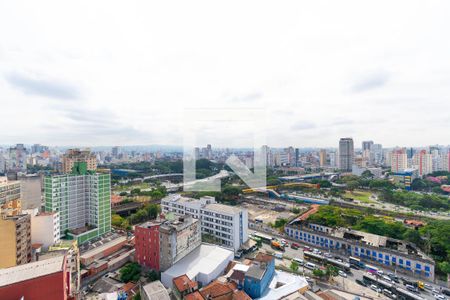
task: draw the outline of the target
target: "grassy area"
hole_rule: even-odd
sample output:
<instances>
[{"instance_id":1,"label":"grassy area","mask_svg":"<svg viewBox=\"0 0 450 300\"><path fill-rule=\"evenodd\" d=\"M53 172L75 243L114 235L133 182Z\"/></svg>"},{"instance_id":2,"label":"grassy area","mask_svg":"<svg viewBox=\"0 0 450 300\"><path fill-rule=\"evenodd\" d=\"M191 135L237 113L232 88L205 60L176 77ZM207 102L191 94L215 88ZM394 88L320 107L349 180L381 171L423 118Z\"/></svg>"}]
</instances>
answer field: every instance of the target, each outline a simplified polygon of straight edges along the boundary
<instances>
[{"instance_id":1,"label":"grassy area","mask_svg":"<svg viewBox=\"0 0 450 300\"><path fill-rule=\"evenodd\" d=\"M346 191L345 193L345 197L354 199L364 203L374 203L374 201L370 199L370 198L372 194L373 193L365 191L361 191L357 190L359 191Z\"/></svg>"},{"instance_id":2,"label":"grassy area","mask_svg":"<svg viewBox=\"0 0 450 300\"><path fill-rule=\"evenodd\" d=\"M130 185L120 185L112 187L113 191L129 191L135 189L147 189L152 187L155 186L145 182L143 183L136 184Z\"/></svg>"}]
</instances>

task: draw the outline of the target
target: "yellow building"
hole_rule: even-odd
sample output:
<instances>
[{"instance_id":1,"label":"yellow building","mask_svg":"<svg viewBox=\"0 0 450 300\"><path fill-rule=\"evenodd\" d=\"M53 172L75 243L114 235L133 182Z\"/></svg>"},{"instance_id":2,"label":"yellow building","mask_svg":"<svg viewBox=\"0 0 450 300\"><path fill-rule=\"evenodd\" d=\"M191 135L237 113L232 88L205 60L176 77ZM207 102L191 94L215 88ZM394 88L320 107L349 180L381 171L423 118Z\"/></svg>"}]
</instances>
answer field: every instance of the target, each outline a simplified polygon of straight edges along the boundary
<instances>
[{"instance_id":1,"label":"yellow building","mask_svg":"<svg viewBox=\"0 0 450 300\"><path fill-rule=\"evenodd\" d=\"M0 268L6 268L27 263L31 261L31 220L30 215L26 214L21 215L10 216L2 215L0 218L0 239L1 243L0 250Z\"/></svg>"}]
</instances>

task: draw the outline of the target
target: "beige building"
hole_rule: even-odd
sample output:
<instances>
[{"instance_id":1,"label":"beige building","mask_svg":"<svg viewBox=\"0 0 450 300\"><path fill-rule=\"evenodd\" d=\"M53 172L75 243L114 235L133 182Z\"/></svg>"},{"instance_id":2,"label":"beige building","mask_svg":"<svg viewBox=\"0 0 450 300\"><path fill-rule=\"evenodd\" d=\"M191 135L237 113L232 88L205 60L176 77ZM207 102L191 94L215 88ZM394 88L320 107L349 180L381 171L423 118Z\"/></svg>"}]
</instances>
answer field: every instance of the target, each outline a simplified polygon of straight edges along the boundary
<instances>
[{"instance_id":1,"label":"beige building","mask_svg":"<svg viewBox=\"0 0 450 300\"><path fill-rule=\"evenodd\" d=\"M18 181L8 181L6 177L0 177L0 209L3 215L16 215L20 213L21 208L20 195L21 195L20 182Z\"/></svg>"},{"instance_id":2,"label":"beige building","mask_svg":"<svg viewBox=\"0 0 450 300\"><path fill-rule=\"evenodd\" d=\"M31 220L30 215L26 214L11 216L2 215L0 219L0 240L2 244L0 248L0 268L5 268L23 264L30 262L32 257L31 240Z\"/></svg>"},{"instance_id":3,"label":"beige building","mask_svg":"<svg viewBox=\"0 0 450 300\"><path fill-rule=\"evenodd\" d=\"M95 171L97 168L97 163L96 156L88 149L83 150L77 149L68 149L62 157L62 173L71 173L75 162L86 162L87 166L87 170Z\"/></svg>"},{"instance_id":4,"label":"beige building","mask_svg":"<svg viewBox=\"0 0 450 300\"><path fill-rule=\"evenodd\" d=\"M319 157L320 167L322 167L326 165L327 163L327 153L325 149L321 149L319 153Z\"/></svg>"},{"instance_id":5,"label":"beige building","mask_svg":"<svg viewBox=\"0 0 450 300\"><path fill-rule=\"evenodd\" d=\"M175 263L180 260L191 252L201 244L201 229L199 220L195 219L190 216L181 216L171 221L167 221L160 225L159 231L160 235L160 267L161 271L165 271Z\"/></svg>"}]
</instances>

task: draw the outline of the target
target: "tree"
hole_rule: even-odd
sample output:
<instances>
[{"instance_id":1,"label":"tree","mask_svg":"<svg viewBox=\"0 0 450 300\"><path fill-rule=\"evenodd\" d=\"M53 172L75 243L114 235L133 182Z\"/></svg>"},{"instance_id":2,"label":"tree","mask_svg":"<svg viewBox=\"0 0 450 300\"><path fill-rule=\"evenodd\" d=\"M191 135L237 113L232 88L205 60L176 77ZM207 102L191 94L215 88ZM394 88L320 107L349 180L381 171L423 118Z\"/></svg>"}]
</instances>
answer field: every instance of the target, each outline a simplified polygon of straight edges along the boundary
<instances>
[{"instance_id":1,"label":"tree","mask_svg":"<svg viewBox=\"0 0 450 300\"><path fill-rule=\"evenodd\" d=\"M122 224L124 220L125 219L120 216L121 215L116 214L112 214L111 223L113 226L117 227L121 227Z\"/></svg>"},{"instance_id":2,"label":"tree","mask_svg":"<svg viewBox=\"0 0 450 300\"><path fill-rule=\"evenodd\" d=\"M120 278L122 282L126 283L131 281L136 282L139 280L141 273L141 266L137 263L133 262L126 265L119 271L120 275Z\"/></svg>"},{"instance_id":3,"label":"tree","mask_svg":"<svg viewBox=\"0 0 450 300\"><path fill-rule=\"evenodd\" d=\"M292 260L290 265L290 269L294 272L297 272L299 267L299 265L296 261Z\"/></svg>"},{"instance_id":4,"label":"tree","mask_svg":"<svg viewBox=\"0 0 450 300\"><path fill-rule=\"evenodd\" d=\"M319 269L315 269L314 268L313 273L314 276L322 278L323 277L326 275L325 272Z\"/></svg>"},{"instance_id":5,"label":"tree","mask_svg":"<svg viewBox=\"0 0 450 300\"><path fill-rule=\"evenodd\" d=\"M146 273L146 277L151 281L153 281L160 280L161 276L160 272L159 272L152 270Z\"/></svg>"},{"instance_id":6,"label":"tree","mask_svg":"<svg viewBox=\"0 0 450 300\"><path fill-rule=\"evenodd\" d=\"M337 276L339 271L337 267L329 265L327 265L326 270L325 272L327 277L328 277L328 280L333 277Z\"/></svg>"},{"instance_id":7,"label":"tree","mask_svg":"<svg viewBox=\"0 0 450 300\"><path fill-rule=\"evenodd\" d=\"M360 186L359 182L357 180L353 180L348 182L347 183L347 188L351 191L352 191L356 189Z\"/></svg>"},{"instance_id":8,"label":"tree","mask_svg":"<svg viewBox=\"0 0 450 300\"><path fill-rule=\"evenodd\" d=\"M365 170L361 175L361 177L366 178L373 178L374 176L374 174L369 170Z\"/></svg>"}]
</instances>

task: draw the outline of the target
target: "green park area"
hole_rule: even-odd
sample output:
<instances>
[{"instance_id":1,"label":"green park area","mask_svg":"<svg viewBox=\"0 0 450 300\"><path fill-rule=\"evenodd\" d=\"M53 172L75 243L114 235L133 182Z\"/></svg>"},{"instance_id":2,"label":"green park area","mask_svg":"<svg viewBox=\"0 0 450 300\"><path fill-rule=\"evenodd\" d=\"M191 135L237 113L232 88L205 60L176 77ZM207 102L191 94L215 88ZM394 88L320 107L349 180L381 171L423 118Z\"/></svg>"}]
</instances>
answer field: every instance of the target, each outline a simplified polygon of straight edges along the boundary
<instances>
[{"instance_id":1,"label":"green park area","mask_svg":"<svg viewBox=\"0 0 450 300\"><path fill-rule=\"evenodd\" d=\"M365 203L373 203L374 201L370 198L372 195L372 193L368 191L355 190L353 191L345 191L345 193L344 197L346 198L350 198Z\"/></svg>"}]
</instances>

